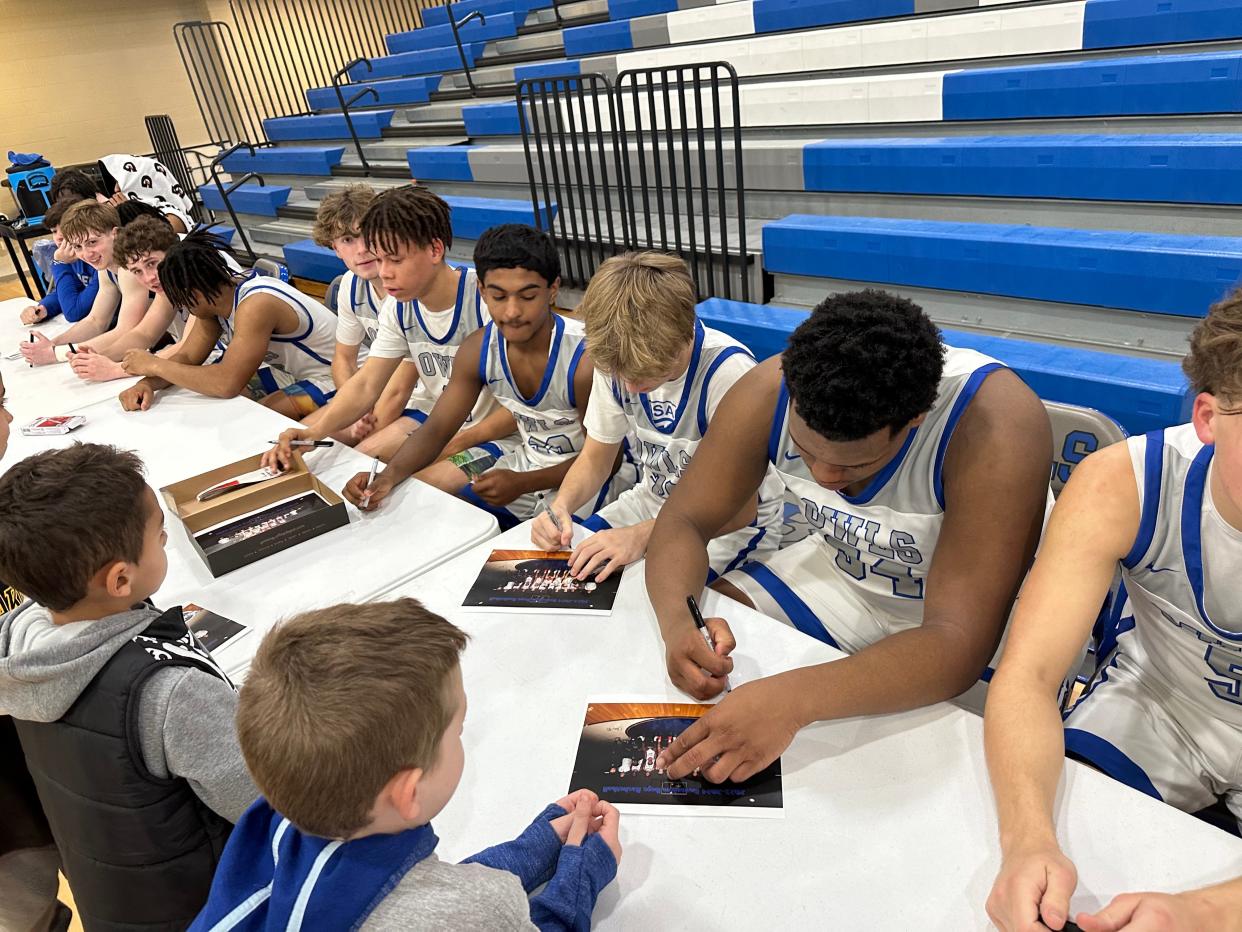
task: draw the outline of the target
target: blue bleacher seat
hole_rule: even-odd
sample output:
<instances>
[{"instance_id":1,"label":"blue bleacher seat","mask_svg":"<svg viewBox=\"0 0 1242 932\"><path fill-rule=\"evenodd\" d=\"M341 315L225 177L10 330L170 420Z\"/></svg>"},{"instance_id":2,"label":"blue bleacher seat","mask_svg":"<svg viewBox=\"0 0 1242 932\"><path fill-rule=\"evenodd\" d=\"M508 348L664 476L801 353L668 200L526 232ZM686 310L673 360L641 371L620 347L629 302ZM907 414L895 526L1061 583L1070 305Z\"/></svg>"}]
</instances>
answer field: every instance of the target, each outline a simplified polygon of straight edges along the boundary
<instances>
[{"instance_id":1,"label":"blue bleacher seat","mask_svg":"<svg viewBox=\"0 0 1242 932\"><path fill-rule=\"evenodd\" d=\"M1242 280L1242 238L1217 237L860 217L793 215L764 226L764 266L769 272L896 284L1197 317Z\"/></svg>"},{"instance_id":2,"label":"blue bleacher seat","mask_svg":"<svg viewBox=\"0 0 1242 932\"><path fill-rule=\"evenodd\" d=\"M616 51L630 50L634 47L629 20L622 20L564 28L562 33L565 55L570 56L584 56Z\"/></svg>"},{"instance_id":3,"label":"blue bleacher seat","mask_svg":"<svg viewBox=\"0 0 1242 932\"><path fill-rule=\"evenodd\" d=\"M556 77L581 74L581 62L574 60L558 60L525 65L519 65L514 68L515 81L543 77Z\"/></svg>"},{"instance_id":4,"label":"blue bleacher seat","mask_svg":"<svg viewBox=\"0 0 1242 932\"><path fill-rule=\"evenodd\" d=\"M1192 398L1178 362L1147 359L948 329L941 331L948 345L973 349L1000 360L1013 369L1043 399L1100 409L1123 425L1132 435L1189 420ZM759 360L782 352L790 334L808 315L809 311L713 298L699 304L698 313L704 323L726 333L748 346Z\"/></svg>"},{"instance_id":5,"label":"blue bleacher seat","mask_svg":"<svg viewBox=\"0 0 1242 932\"><path fill-rule=\"evenodd\" d=\"M343 86L342 92L346 102L363 86L372 87L379 95L379 100L368 96L359 101L355 106L410 104L424 103L428 101L431 93L437 90L442 79L440 75L425 75L407 78L387 79L373 81L364 80L357 84ZM339 108L340 103L333 87L307 89L306 98L312 110L333 110Z\"/></svg>"},{"instance_id":6,"label":"blue bleacher seat","mask_svg":"<svg viewBox=\"0 0 1242 932\"><path fill-rule=\"evenodd\" d=\"M451 209L451 220L454 237L469 240L477 239L488 228L504 223L519 223L535 225L535 210L530 200L524 200L452 196L444 196ZM546 206L540 201L539 209L544 218L544 228L548 227L556 212L556 204Z\"/></svg>"},{"instance_id":7,"label":"blue bleacher seat","mask_svg":"<svg viewBox=\"0 0 1242 932\"><path fill-rule=\"evenodd\" d=\"M372 71L367 72L364 66L356 65L349 73L350 80L362 85L371 79L390 77L438 74L461 69L461 60L456 45L445 47L398 54L371 59ZM472 66L484 50L486 43L462 42L468 63Z\"/></svg>"},{"instance_id":8,"label":"blue bleacher seat","mask_svg":"<svg viewBox=\"0 0 1242 932\"><path fill-rule=\"evenodd\" d=\"M230 201L235 211L241 213L276 217L278 208L285 205L291 195L291 187L286 185L277 185L267 186L255 184L243 184L230 194ZM227 210L218 188L214 184L205 184L197 188L204 207L214 211Z\"/></svg>"},{"instance_id":9,"label":"blue bleacher seat","mask_svg":"<svg viewBox=\"0 0 1242 932\"><path fill-rule=\"evenodd\" d=\"M284 245L283 250L285 261L291 275L325 283L329 282L336 276L346 271L346 267L332 249L319 246L308 239Z\"/></svg>"},{"instance_id":10,"label":"blue bleacher seat","mask_svg":"<svg viewBox=\"0 0 1242 932\"><path fill-rule=\"evenodd\" d=\"M610 19L615 21L626 20L636 17L672 12L678 9L678 0L608 0L608 11Z\"/></svg>"},{"instance_id":11,"label":"blue bleacher seat","mask_svg":"<svg viewBox=\"0 0 1242 932\"><path fill-rule=\"evenodd\" d=\"M478 147L468 146L426 146L408 150L407 156L412 177L421 181L473 181L473 176L469 162L469 150Z\"/></svg>"},{"instance_id":12,"label":"blue bleacher seat","mask_svg":"<svg viewBox=\"0 0 1242 932\"><path fill-rule=\"evenodd\" d=\"M1158 44L1242 37L1242 15L1235 0L1090 0L1086 5L1083 29L1083 48L1087 49Z\"/></svg>"},{"instance_id":13,"label":"blue bleacher seat","mask_svg":"<svg viewBox=\"0 0 1242 932\"><path fill-rule=\"evenodd\" d=\"M808 144L803 152L805 190L892 193L1233 204L1242 203L1242 135L1073 135L1053 134L1030 136L942 137L831 139Z\"/></svg>"},{"instance_id":14,"label":"blue bleacher seat","mask_svg":"<svg viewBox=\"0 0 1242 932\"><path fill-rule=\"evenodd\" d=\"M323 139L338 139L350 137L349 129L344 113L326 114L264 119L263 125L269 139L273 141L289 141ZM395 110L365 110L351 113L354 130L359 138L379 138L392 121Z\"/></svg>"},{"instance_id":15,"label":"blue bleacher seat","mask_svg":"<svg viewBox=\"0 0 1242 932\"><path fill-rule=\"evenodd\" d=\"M459 20L467 14L478 10L488 17L494 14L513 12L518 19L518 26L523 25L530 11L550 7L552 0L460 0L450 5L422 8L421 13L424 24L428 26L447 24L450 7L454 16Z\"/></svg>"},{"instance_id":16,"label":"blue bleacher seat","mask_svg":"<svg viewBox=\"0 0 1242 932\"><path fill-rule=\"evenodd\" d=\"M1242 51L1185 55L1145 56L948 72L943 81L943 119L948 120L982 120L1089 116L1239 112L1242 108Z\"/></svg>"},{"instance_id":17,"label":"blue bleacher seat","mask_svg":"<svg viewBox=\"0 0 1242 932\"><path fill-rule=\"evenodd\" d=\"M756 33L776 32L857 21L911 15L915 13L915 0L754 0L753 13Z\"/></svg>"},{"instance_id":18,"label":"blue bleacher seat","mask_svg":"<svg viewBox=\"0 0 1242 932\"><path fill-rule=\"evenodd\" d=\"M330 174L332 168L340 163L344 153L344 146L289 146L256 149L254 155L242 151L234 152L223 161L223 167L232 174L239 174L248 171L255 171L260 173L322 175Z\"/></svg>"},{"instance_id":19,"label":"blue bleacher seat","mask_svg":"<svg viewBox=\"0 0 1242 932\"><path fill-rule=\"evenodd\" d=\"M472 105L463 107L463 118L467 135L474 136L518 135L522 133L518 105L515 100L507 100L502 102Z\"/></svg>"},{"instance_id":20,"label":"blue bleacher seat","mask_svg":"<svg viewBox=\"0 0 1242 932\"><path fill-rule=\"evenodd\" d=\"M435 26L429 26L400 33L390 34L386 37L385 44L390 54L394 54L454 46L454 39L450 25L446 24ZM513 13L485 14L487 20L481 24L478 20L472 21L459 29L460 38L464 42L480 42L516 36L518 26Z\"/></svg>"}]
</instances>

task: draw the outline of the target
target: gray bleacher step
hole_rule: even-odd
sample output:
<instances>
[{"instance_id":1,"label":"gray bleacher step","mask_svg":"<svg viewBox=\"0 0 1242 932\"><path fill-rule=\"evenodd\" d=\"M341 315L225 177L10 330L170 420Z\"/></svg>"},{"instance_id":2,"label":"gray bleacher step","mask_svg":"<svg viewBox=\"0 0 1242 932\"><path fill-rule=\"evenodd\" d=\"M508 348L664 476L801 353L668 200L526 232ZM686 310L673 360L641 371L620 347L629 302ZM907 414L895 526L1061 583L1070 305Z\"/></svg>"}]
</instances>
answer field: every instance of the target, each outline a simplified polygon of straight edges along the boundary
<instances>
[{"instance_id":1,"label":"gray bleacher step","mask_svg":"<svg viewBox=\"0 0 1242 932\"><path fill-rule=\"evenodd\" d=\"M424 123L404 123L399 126L390 126L382 132L382 139L403 139L429 137L458 137L465 138L465 129L463 120L455 121L428 121Z\"/></svg>"},{"instance_id":2,"label":"gray bleacher step","mask_svg":"<svg viewBox=\"0 0 1242 932\"><path fill-rule=\"evenodd\" d=\"M509 65L496 65L498 66L478 67L472 70L471 75L476 85L497 84L512 84L515 80L515 66ZM437 90L468 87L468 83L464 72L457 72L443 76Z\"/></svg>"},{"instance_id":3,"label":"gray bleacher step","mask_svg":"<svg viewBox=\"0 0 1242 932\"><path fill-rule=\"evenodd\" d=\"M317 207L310 204L297 204L293 205L287 204L277 209L277 215L280 219L303 220L314 220L317 212Z\"/></svg>"},{"instance_id":4,"label":"gray bleacher step","mask_svg":"<svg viewBox=\"0 0 1242 932\"><path fill-rule=\"evenodd\" d=\"M1180 359L1185 355L1188 335L1199 318L1033 300L1002 296L828 278L815 278L778 274L774 276L775 291L770 303L783 306L814 307L830 293L878 287L918 303L933 321L944 326L983 333L1168 360Z\"/></svg>"},{"instance_id":5,"label":"gray bleacher step","mask_svg":"<svg viewBox=\"0 0 1242 932\"><path fill-rule=\"evenodd\" d=\"M457 100L469 101L473 99L486 98L513 98L516 93L516 86L512 84L502 85L477 85L473 94L468 88L454 89L443 91L437 91L430 95L433 102Z\"/></svg>"},{"instance_id":6,"label":"gray bleacher step","mask_svg":"<svg viewBox=\"0 0 1242 932\"><path fill-rule=\"evenodd\" d=\"M363 179L342 176L319 180L306 184L299 196L290 198L289 206L317 205L325 197L332 193L339 192L348 186L363 182L378 190L385 190L408 183L408 165L405 179L378 177Z\"/></svg>"},{"instance_id":7,"label":"gray bleacher step","mask_svg":"<svg viewBox=\"0 0 1242 932\"><path fill-rule=\"evenodd\" d=\"M564 52L563 40L559 32L537 33L533 35L521 35L511 38L494 40L488 44L480 60L487 61L492 58L537 51L547 54L561 56Z\"/></svg>"},{"instance_id":8,"label":"gray bleacher step","mask_svg":"<svg viewBox=\"0 0 1242 932\"><path fill-rule=\"evenodd\" d=\"M438 136L409 139L395 139L374 143L363 143L363 149L369 163L385 163L390 162L406 164L409 150L424 147L443 147L461 145L469 141L465 133L455 136ZM350 165L357 161L356 152L351 148L346 150L346 154L342 164Z\"/></svg>"},{"instance_id":9,"label":"gray bleacher step","mask_svg":"<svg viewBox=\"0 0 1242 932\"><path fill-rule=\"evenodd\" d=\"M401 113L410 125L417 125L427 122L446 122L450 121L459 122L463 120L463 107L468 105L472 102L443 101L415 105L404 108Z\"/></svg>"},{"instance_id":10,"label":"gray bleacher step","mask_svg":"<svg viewBox=\"0 0 1242 932\"><path fill-rule=\"evenodd\" d=\"M246 232L253 244L263 243L278 246L282 246L310 238L313 224L310 220L279 219L247 227Z\"/></svg>"},{"instance_id":11,"label":"gray bleacher step","mask_svg":"<svg viewBox=\"0 0 1242 932\"><path fill-rule=\"evenodd\" d=\"M603 12L571 17L564 16L561 25L552 20L547 22L529 23L518 30L519 36L530 35L584 25L592 25L610 21L605 3Z\"/></svg>"}]
</instances>

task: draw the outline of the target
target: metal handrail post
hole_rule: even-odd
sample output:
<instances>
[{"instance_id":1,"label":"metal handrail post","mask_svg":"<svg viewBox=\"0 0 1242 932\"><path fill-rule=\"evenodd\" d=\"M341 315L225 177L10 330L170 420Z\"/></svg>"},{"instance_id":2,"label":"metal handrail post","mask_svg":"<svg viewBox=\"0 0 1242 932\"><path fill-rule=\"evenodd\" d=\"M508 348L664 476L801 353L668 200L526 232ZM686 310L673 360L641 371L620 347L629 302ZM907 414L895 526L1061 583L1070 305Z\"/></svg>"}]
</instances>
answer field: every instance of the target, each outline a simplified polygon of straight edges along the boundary
<instances>
[{"instance_id":1,"label":"metal handrail post","mask_svg":"<svg viewBox=\"0 0 1242 932\"><path fill-rule=\"evenodd\" d=\"M477 90L473 80L470 64L467 59L459 32L460 28L476 19L482 24L486 23L485 15L480 11L475 11L468 14L459 21L454 18L450 6L448 18L462 65L472 97L478 96Z\"/></svg>"},{"instance_id":2,"label":"metal handrail post","mask_svg":"<svg viewBox=\"0 0 1242 932\"><path fill-rule=\"evenodd\" d=\"M371 170L349 110L356 102L369 94L379 103L380 98L378 92L371 86L364 87L346 101L343 94L341 80L351 69L360 64L365 65L368 74L373 70L371 59L360 57L348 63L333 75L333 86L356 151L366 176L370 176Z\"/></svg>"},{"instance_id":3,"label":"metal handrail post","mask_svg":"<svg viewBox=\"0 0 1242 932\"><path fill-rule=\"evenodd\" d=\"M256 172L247 172L239 179L233 182L226 188L220 177L220 165L228 156L241 149L245 149L254 157L257 148L250 142L239 142L218 154L211 162L209 167L212 180L220 194L226 209L234 226L251 261L257 256L231 203L230 196L242 183L256 177L262 185L264 181Z\"/></svg>"}]
</instances>

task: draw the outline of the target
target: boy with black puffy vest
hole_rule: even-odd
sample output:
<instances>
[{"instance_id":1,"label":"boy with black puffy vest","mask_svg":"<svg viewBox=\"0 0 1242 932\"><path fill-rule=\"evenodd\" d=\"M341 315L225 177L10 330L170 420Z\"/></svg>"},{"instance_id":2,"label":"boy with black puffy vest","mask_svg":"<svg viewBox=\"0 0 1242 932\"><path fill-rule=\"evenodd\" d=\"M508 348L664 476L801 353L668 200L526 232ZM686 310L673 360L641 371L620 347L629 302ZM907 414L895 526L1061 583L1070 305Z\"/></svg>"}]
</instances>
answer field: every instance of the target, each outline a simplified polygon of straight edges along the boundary
<instances>
[{"instance_id":1,"label":"boy with black puffy vest","mask_svg":"<svg viewBox=\"0 0 1242 932\"><path fill-rule=\"evenodd\" d=\"M0 619L0 711L12 717L87 932L183 930L205 902L215 868L234 822L257 795L240 753L233 721L237 696L230 681L187 632L179 607L163 613L145 601L161 586L167 570L163 514L134 454L99 444L77 444L65 450L42 452L15 465L0 480L0 576L29 600Z\"/></svg>"}]
</instances>

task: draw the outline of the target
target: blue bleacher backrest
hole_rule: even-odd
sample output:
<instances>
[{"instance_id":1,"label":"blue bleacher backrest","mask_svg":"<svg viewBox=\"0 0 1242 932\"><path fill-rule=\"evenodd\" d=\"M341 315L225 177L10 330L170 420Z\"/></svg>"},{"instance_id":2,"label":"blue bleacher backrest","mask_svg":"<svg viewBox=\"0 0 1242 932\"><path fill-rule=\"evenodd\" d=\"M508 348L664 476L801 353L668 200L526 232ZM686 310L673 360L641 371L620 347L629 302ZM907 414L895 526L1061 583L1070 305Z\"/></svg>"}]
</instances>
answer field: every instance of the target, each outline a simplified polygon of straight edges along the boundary
<instances>
[{"instance_id":1,"label":"blue bleacher backrest","mask_svg":"<svg viewBox=\"0 0 1242 932\"><path fill-rule=\"evenodd\" d=\"M1242 35L1242 20L1236 0L1089 0L1084 10L1083 49L1147 45L1232 38Z\"/></svg>"},{"instance_id":2,"label":"blue bleacher backrest","mask_svg":"<svg viewBox=\"0 0 1242 932\"><path fill-rule=\"evenodd\" d=\"M1113 418L1092 408L1043 400L1051 423L1053 440L1053 460L1050 482L1054 494L1059 492L1068 480L1075 466L1092 453L1104 447L1126 439L1127 433Z\"/></svg>"}]
</instances>

